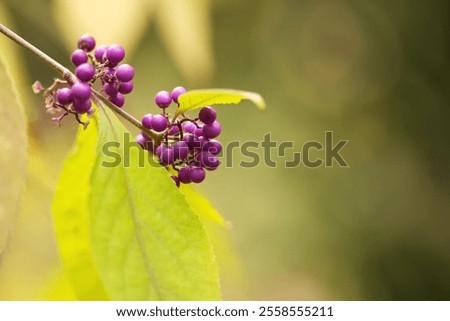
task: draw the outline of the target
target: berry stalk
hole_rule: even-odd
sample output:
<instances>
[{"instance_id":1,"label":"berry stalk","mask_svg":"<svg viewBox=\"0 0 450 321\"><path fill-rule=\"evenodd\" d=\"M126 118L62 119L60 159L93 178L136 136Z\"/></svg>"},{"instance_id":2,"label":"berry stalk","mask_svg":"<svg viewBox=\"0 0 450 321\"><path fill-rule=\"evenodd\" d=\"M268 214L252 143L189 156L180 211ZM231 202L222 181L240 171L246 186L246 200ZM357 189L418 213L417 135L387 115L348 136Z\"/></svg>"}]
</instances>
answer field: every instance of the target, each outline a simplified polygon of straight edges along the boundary
<instances>
[{"instance_id":1,"label":"berry stalk","mask_svg":"<svg viewBox=\"0 0 450 321\"><path fill-rule=\"evenodd\" d=\"M27 41L5 26L0 23L0 33L4 34L7 37L28 50L38 57L57 71L62 74L63 77L68 83L73 84L78 81L77 77L68 69L61 64ZM154 132L142 126L141 122L134 117L130 114L115 105L109 101L99 93L95 91L93 91L94 96L117 114L132 124L146 133L150 137L155 141L161 141L161 135Z\"/></svg>"}]
</instances>

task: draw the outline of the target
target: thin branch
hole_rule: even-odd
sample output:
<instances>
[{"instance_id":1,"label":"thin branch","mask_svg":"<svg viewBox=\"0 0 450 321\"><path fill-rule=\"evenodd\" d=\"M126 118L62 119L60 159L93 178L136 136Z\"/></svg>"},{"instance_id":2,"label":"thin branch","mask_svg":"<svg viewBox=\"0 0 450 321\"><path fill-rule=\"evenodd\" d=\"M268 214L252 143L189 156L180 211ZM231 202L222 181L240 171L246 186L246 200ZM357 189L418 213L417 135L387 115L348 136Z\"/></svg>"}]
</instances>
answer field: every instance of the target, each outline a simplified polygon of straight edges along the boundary
<instances>
[{"instance_id":1,"label":"thin branch","mask_svg":"<svg viewBox=\"0 0 450 321\"><path fill-rule=\"evenodd\" d=\"M2 24L0 22L0 32L21 46L27 49L31 52L37 56L46 63L53 67L56 71L60 72L65 79L70 82L73 83L77 81L77 79L73 73L61 64L24 39L18 35Z\"/></svg>"}]
</instances>

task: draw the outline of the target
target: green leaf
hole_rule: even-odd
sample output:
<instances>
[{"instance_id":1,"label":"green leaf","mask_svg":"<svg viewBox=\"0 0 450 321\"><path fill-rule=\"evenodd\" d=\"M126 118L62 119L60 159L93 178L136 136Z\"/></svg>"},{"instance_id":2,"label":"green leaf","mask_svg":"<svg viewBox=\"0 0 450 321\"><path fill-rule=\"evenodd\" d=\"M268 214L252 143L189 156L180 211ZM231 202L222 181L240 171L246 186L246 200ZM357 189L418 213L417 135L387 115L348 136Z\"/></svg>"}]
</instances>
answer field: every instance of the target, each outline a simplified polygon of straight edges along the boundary
<instances>
[{"instance_id":1,"label":"green leaf","mask_svg":"<svg viewBox=\"0 0 450 321\"><path fill-rule=\"evenodd\" d=\"M88 208L89 184L92 171L96 158L94 153L98 138L98 129L94 118L87 130L79 129L76 147L69 157L65 161L58 183L52 206L55 230L62 260L77 297L82 300L102 300L109 299L93 261L88 226L89 217Z\"/></svg>"},{"instance_id":2,"label":"green leaf","mask_svg":"<svg viewBox=\"0 0 450 321\"><path fill-rule=\"evenodd\" d=\"M190 186L182 183L179 189L184 196L194 212L198 215L200 219L216 223L220 225L225 225L225 221L219 213L212 205L207 198L202 195L196 191Z\"/></svg>"},{"instance_id":3,"label":"green leaf","mask_svg":"<svg viewBox=\"0 0 450 321\"><path fill-rule=\"evenodd\" d=\"M100 108L99 117L99 139L96 152L97 158L91 178L90 219L91 235L94 257L105 285L114 300L215 300L220 299L217 264L203 226L169 176L166 170L158 165L137 145L124 149L128 132L109 109ZM124 161L112 166L112 152L117 152L123 161L127 156L130 163L127 167ZM138 164L141 156L142 163Z\"/></svg>"},{"instance_id":4,"label":"green leaf","mask_svg":"<svg viewBox=\"0 0 450 321\"><path fill-rule=\"evenodd\" d=\"M252 92L242 91L230 89L203 89L199 90L193 90L181 95L178 99L179 105L176 115L179 115L190 110L197 109L208 105L227 104L238 104L242 100L250 100L261 110L265 110L265 103L263 99L259 94Z\"/></svg>"},{"instance_id":5,"label":"green leaf","mask_svg":"<svg viewBox=\"0 0 450 321\"><path fill-rule=\"evenodd\" d=\"M0 175L1 179L0 190L0 257L7 240L11 229L14 223L15 216L20 206L23 185L27 168L27 147L26 124L25 116L22 106L18 101L12 83L5 66L2 52L0 50L0 153Z\"/></svg>"},{"instance_id":6,"label":"green leaf","mask_svg":"<svg viewBox=\"0 0 450 321\"><path fill-rule=\"evenodd\" d=\"M27 121L36 121L39 114L39 108L36 108L34 97L36 96L30 91L30 74L27 70L27 66L24 62L24 55L22 53L23 48L22 48L8 38L0 35L0 49L3 62L7 68L9 76L13 84L20 102L27 117L26 118ZM7 5L6 1L0 1L0 20L2 24L8 26L10 29L15 30L17 26L13 23L14 19L11 6ZM22 14L22 10L17 10L17 7L13 10ZM24 6L32 7L28 4L24 3Z\"/></svg>"}]
</instances>

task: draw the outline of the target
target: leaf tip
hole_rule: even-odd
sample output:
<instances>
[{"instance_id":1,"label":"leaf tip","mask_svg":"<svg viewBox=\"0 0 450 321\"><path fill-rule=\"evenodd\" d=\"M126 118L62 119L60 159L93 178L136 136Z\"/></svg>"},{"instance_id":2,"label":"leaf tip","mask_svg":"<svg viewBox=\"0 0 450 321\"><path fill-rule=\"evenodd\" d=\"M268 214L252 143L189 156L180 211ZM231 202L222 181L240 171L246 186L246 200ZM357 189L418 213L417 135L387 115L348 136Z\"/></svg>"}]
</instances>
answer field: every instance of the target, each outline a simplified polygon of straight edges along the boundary
<instances>
[{"instance_id":1,"label":"leaf tip","mask_svg":"<svg viewBox=\"0 0 450 321\"><path fill-rule=\"evenodd\" d=\"M249 95L249 100L250 100L256 105L259 110L264 112L266 109L266 104L263 98L260 94L252 92L250 92Z\"/></svg>"}]
</instances>

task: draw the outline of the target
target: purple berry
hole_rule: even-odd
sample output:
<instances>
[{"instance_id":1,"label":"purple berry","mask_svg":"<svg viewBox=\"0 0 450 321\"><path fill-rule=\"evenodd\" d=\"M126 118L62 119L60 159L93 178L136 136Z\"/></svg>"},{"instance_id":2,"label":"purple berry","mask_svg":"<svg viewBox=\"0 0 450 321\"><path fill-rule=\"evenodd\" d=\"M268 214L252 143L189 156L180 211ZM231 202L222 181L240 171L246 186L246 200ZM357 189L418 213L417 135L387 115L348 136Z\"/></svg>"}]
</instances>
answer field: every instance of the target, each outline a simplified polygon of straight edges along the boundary
<instances>
[{"instance_id":1,"label":"purple berry","mask_svg":"<svg viewBox=\"0 0 450 321\"><path fill-rule=\"evenodd\" d=\"M62 88L57 91L57 93L56 98L59 104L66 105L72 103L73 98L71 89L67 88Z\"/></svg>"},{"instance_id":2,"label":"purple berry","mask_svg":"<svg viewBox=\"0 0 450 321\"><path fill-rule=\"evenodd\" d=\"M115 84L110 83L106 83L103 85L103 89L105 93L109 96L113 96L117 95L118 91L114 85Z\"/></svg>"},{"instance_id":3,"label":"purple berry","mask_svg":"<svg viewBox=\"0 0 450 321\"><path fill-rule=\"evenodd\" d=\"M196 128L195 124L194 123L190 121L187 121L182 123L182 128L184 132L190 133L194 133Z\"/></svg>"},{"instance_id":4,"label":"purple berry","mask_svg":"<svg viewBox=\"0 0 450 321\"><path fill-rule=\"evenodd\" d=\"M201 143L199 139L193 134L187 134L183 136L183 141L187 143L190 149L192 150L201 146Z\"/></svg>"},{"instance_id":5,"label":"purple berry","mask_svg":"<svg viewBox=\"0 0 450 321\"><path fill-rule=\"evenodd\" d=\"M201 183L205 178L206 174L203 168L192 166L190 170L188 175L190 179L193 183Z\"/></svg>"},{"instance_id":6,"label":"purple berry","mask_svg":"<svg viewBox=\"0 0 450 321\"><path fill-rule=\"evenodd\" d=\"M119 93L118 92L115 96L111 96L109 97L109 101L110 101L114 104L119 107L122 107L124 105L125 101L125 99L123 95Z\"/></svg>"},{"instance_id":7,"label":"purple berry","mask_svg":"<svg viewBox=\"0 0 450 321\"><path fill-rule=\"evenodd\" d=\"M159 115L154 115L151 120L151 125L152 129L158 132L162 132L167 129L168 125L168 121L165 116Z\"/></svg>"},{"instance_id":8,"label":"purple berry","mask_svg":"<svg viewBox=\"0 0 450 321\"><path fill-rule=\"evenodd\" d=\"M168 134L172 136L177 135L179 132L180 131L178 126L176 124L174 127L173 125L170 129Z\"/></svg>"},{"instance_id":9,"label":"purple berry","mask_svg":"<svg viewBox=\"0 0 450 321\"><path fill-rule=\"evenodd\" d=\"M203 136L203 132L202 127L203 126L196 128L194 132L194 135L198 137Z\"/></svg>"},{"instance_id":10,"label":"purple berry","mask_svg":"<svg viewBox=\"0 0 450 321\"><path fill-rule=\"evenodd\" d=\"M161 157L162 153L164 150L169 148L172 149L171 145L170 147L166 142L164 142L160 144L156 150L156 153L158 157Z\"/></svg>"},{"instance_id":11,"label":"purple berry","mask_svg":"<svg viewBox=\"0 0 450 321\"><path fill-rule=\"evenodd\" d=\"M156 154L160 159L163 150L167 148L168 148L166 144L164 143L160 145L156 148Z\"/></svg>"},{"instance_id":12,"label":"purple berry","mask_svg":"<svg viewBox=\"0 0 450 321\"><path fill-rule=\"evenodd\" d=\"M77 49L72 53L71 58L72 63L76 66L78 66L84 63L87 63L88 59L88 56L86 52L80 49Z\"/></svg>"},{"instance_id":13,"label":"purple berry","mask_svg":"<svg viewBox=\"0 0 450 321\"><path fill-rule=\"evenodd\" d=\"M172 100L176 103L178 103L178 97L186 92L186 89L184 87L178 86L172 90L171 95Z\"/></svg>"},{"instance_id":14,"label":"purple berry","mask_svg":"<svg viewBox=\"0 0 450 321\"><path fill-rule=\"evenodd\" d=\"M78 113L85 113L89 111L92 105L90 99L84 100L73 99L73 109Z\"/></svg>"},{"instance_id":15,"label":"purple berry","mask_svg":"<svg viewBox=\"0 0 450 321\"><path fill-rule=\"evenodd\" d=\"M80 100L85 100L90 98L91 93L91 89L89 85L85 83L81 82L78 82L73 85L71 89L73 98Z\"/></svg>"},{"instance_id":16,"label":"purple berry","mask_svg":"<svg viewBox=\"0 0 450 321\"><path fill-rule=\"evenodd\" d=\"M123 94L128 94L132 92L134 87L133 81L129 81L127 82L122 82L119 84L118 91Z\"/></svg>"},{"instance_id":17,"label":"purple berry","mask_svg":"<svg viewBox=\"0 0 450 321\"><path fill-rule=\"evenodd\" d=\"M209 140L211 141L207 141L202 147L202 150L205 151L210 152L211 154L215 155L219 154L222 150L222 145L219 141L215 140Z\"/></svg>"},{"instance_id":18,"label":"purple berry","mask_svg":"<svg viewBox=\"0 0 450 321\"><path fill-rule=\"evenodd\" d=\"M191 168L190 166L187 166L183 167L179 170L178 177L181 183L187 184L191 182L191 180L189 176L189 173Z\"/></svg>"},{"instance_id":19,"label":"purple berry","mask_svg":"<svg viewBox=\"0 0 450 321\"><path fill-rule=\"evenodd\" d=\"M172 101L172 99L170 93L166 91L159 91L155 96L154 100L157 106L161 108L165 108L169 106Z\"/></svg>"},{"instance_id":20,"label":"purple berry","mask_svg":"<svg viewBox=\"0 0 450 321\"><path fill-rule=\"evenodd\" d=\"M218 167L219 163L217 157L210 153L206 151L202 151L204 152L201 152L196 155L196 159L200 164L203 168L204 167L208 169L212 168L214 169Z\"/></svg>"},{"instance_id":21,"label":"purple berry","mask_svg":"<svg viewBox=\"0 0 450 321\"><path fill-rule=\"evenodd\" d=\"M144 147L148 140L147 139L144 135L140 134L139 134L135 137L135 141L143 147Z\"/></svg>"},{"instance_id":22,"label":"purple berry","mask_svg":"<svg viewBox=\"0 0 450 321\"><path fill-rule=\"evenodd\" d=\"M199 113L199 119L205 124L209 125L213 123L216 120L217 114L214 108L208 106L202 108Z\"/></svg>"},{"instance_id":23,"label":"purple berry","mask_svg":"<svg viewBox=\"0 0 450 321\"><path fill-rule=\"evenodd\" d=\"M143 149L152 151L153 149L153 141L144 133L146 132L142 132L136 136L135 139L136 142L141 145Z\"/></svg>"},{"instance_id":24,"label":"purple berry","mask_svg":"<svg viewBox=\"0 0 450 321\"><path fill-rule=\"evenodd\" d=\"M153 117L153 115L151 114L148 114L144 115L141 121L143 126L149 129L152 129L151 121Z\"/></svg>"},{"instance_id":25,"label":"purple berry","mask_svg":"<svg viewBox=\"0 0 450 321\"><path fill-rule=\"evenodd\" d=\"M162 148L162 149L159 156L160 160L163 165L168 165L173 164L175 159L174 155L174 151L173 148L169 147L164 147L166 148Z\"/></svg>"},{"instance_id":26,"label":"purple berry","mask_svg":"<svg viewBox=\"0 0 450 321\"><path fill-rule=\"evenodd\" d=\"M180 187L180 181L178 177L176 176L171 176L171 177L175 183L177 187Z\"/></svg>"},{"instance_id":27,"label":"purple berry","mask_svg":"<svg viewBox=\"0 0 450 321\"><path fill-rule=\"evenodd\" d=\"M109 46L107 50L106 51L106 56L108 60L114 64L118 64L119 63L124 59L125 55L125 50L121 45L115 44L110 46Z\"/></svg>"},{"instance_id":28,"label":"purple berry","mask_svg":"<svg viewBox=\"0 0 450 321\"><path fill-rule=\"evenodd\" d=\"M100 46L95 49L94 54L95 59L99 62L103 62L105 55L106 52L108 48L108 46L103 46L105 45L101 46Z\"/></svg>"},{"instance_id":29,"label":"purple berry","mask_svg":"<svg viewBox=\"0 0 450 321\"><path fill-rule=\"evenodd\" d=\"M144 149L145 149L153 153L155 152L154 147L153 141L152 140L148 140L145 146L144 145Z\"/></svg>"},{"instance_id":30,"label":"purple berry","mask_svg":"<svg viewBox=\"0 0 450 321\"><path fill-rule=\"evenodd\" d=\"M85 34L80 37L77 43L78 48L88 52L92 51L95 47L96 43L95 38L88 34Z\"/></svg>"},{"instance_id":31,"label":"purple berry","mask_svg":"<svg viewBox=\"0 0 450 321\"><path fill-rule=\"evenodd\" d=\"M220 162L216 157L215 161L212 162L208 165L210 166L204 167L209 171L213 171L215 170L219 167L220 163Z\"/></svg>"},{"instance_id":32,"label":"purple berry","mask_svg":"<svg viewBox=\"0 0 450 321\"><path fill-rule=\"evenodd\" d=\"M135 74L134 68L131 65L127 64L123 64L119 66L118 66L116 71L115 74L116 78L121 82L127 82L132 80Z\"/></svg>"},{"instance_id":33,"label":"purple berry","mask_svg":"<svg viewBox=\"0 0 450 321\"><path fill-rule=\"evenodd\" d=\"M206 138L210 138L208 139L214 138L220 135L222 128L219 122L217 121L215 121L211 124L205 124L203 127L203 136Z\"/></svg>"},{"instance_id":34,"label":"purple berry","mask_svg":"<svg viewBox=\"0 0 450 321\"><path fill-rule=\"evenodd\" d=\"M198 139L200 143L198 147L195 149L199 151L203 151L205 144L208 143L208 139L205 138L201 136L196 139Z\"/></svg>"},{"instance_id":35,"label":"purple berry","mask_svg":"<svg viewBox=\"0 0 450 321\"><path fill-rule=\"evenodd\" d=\"M79 80L85 82L89 82L93 77L95 73L95 69L93 65L86 63L84 63L75 68L75 74Z\"/></svg>"},{"instance_id":36,"label":"purple berry","mask_svg":"<svg viewBox=\"0 0 450 321\"><path fill-rule=\"evenodd\" d=\"M173 146L174 153L175 159L179 159L183 160L187 158L189 152L189 148L188 144L184 141L177 141Z\"/></svg>"}]
</instances>

